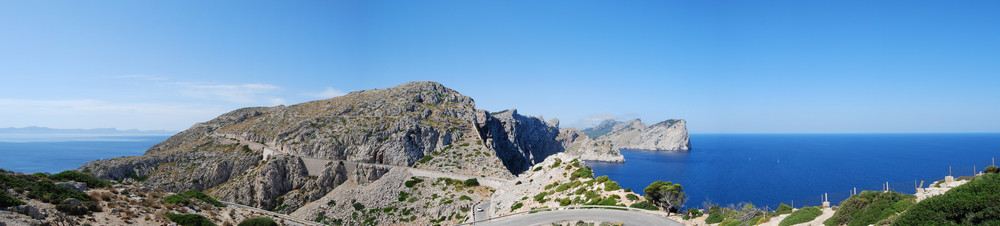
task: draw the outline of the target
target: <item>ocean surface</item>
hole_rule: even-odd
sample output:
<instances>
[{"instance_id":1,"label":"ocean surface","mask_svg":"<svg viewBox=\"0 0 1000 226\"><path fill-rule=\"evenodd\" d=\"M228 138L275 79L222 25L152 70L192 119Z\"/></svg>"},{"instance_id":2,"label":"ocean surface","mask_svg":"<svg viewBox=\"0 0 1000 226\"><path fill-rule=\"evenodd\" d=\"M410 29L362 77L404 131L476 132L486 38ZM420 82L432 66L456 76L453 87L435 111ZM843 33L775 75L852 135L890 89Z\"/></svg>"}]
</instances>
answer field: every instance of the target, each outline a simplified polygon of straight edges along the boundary
<instances>
[{"instance_id":1,"label":"ocean surface","mask_svg":"<svg viewBox=\"0 0 1000 226\"><path fill-rule=\"evenodd\" d=\"M100 159L106 159L127 156L135 156L142 155L147 149L160 142L165 140L170 136L111 136L89 135L18 135L4 134L0 139L0 168L7 170L28 173L42 172L55 173L80 168L84 163Z\"/></svg>"},{"instance_id":2,"label":"ocean surface","mask_svg":"<svg viewBox=\"0 0 1000 226\"><path fill-rule=\"evenodd\" d=\"M832 205L837 205L851 194L852 190L881 190L887 181L891 190L911 194L915 192L915 184L925 180L924 187L949 175L949 166L954 177L968 176L990 165L993 157L1000 157L1000 134L742 134L693 134L691 138L692 150L688 152L662 152L622 150L626 163L588 162L597 176L605 175L640 194L647 185L658 180L680 183L690 198L685 206L702 208L706 199L721 206L748 202L760 207L776 208L779 203L793 204L797 207L821 205L821 196L826 192Z\"/></svg>"}]
</instances>

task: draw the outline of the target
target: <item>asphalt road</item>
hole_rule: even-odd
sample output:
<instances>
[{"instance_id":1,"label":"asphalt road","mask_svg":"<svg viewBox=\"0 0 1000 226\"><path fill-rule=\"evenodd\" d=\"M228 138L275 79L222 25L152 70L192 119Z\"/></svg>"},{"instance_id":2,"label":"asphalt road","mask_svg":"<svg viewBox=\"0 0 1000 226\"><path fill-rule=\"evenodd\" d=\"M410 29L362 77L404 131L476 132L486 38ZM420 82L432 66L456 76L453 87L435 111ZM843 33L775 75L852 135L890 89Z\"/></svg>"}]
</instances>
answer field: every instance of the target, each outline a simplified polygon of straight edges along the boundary
<instances>
[{"instance_id":1,"label":"asphalt road","mask_svg":"<svg viewBox=\"0 0 1000 226\"><path fill-rule=\"evenodd\" d=\"M472 221L479 220L483 220L488 218L489 214L490 200L486 200L486 202L479 203L473 207L472 212L473 210L473 216ZM475 210L477 207L482 209L483 211L479 212Z\"/></svg>"},{"instance_id":2,"label":"asphalt road","mask_svg":"<svg viewBox=\"0 0 1000 226\"><path fill-rule=\"evenodd\" d=\"M585 221L594 221L611 222L616 224L620 222L624 225L640 225L644 226L651 225L674 225L678 226L683 225L678 222L662 217L638 212L617 210L601 209L573 209L569 210L565 210L542 212L517 216L502 220L479 224L475 225L537 225L548 224L556 222L584 220Z\"/></svg>"}]
</instances>

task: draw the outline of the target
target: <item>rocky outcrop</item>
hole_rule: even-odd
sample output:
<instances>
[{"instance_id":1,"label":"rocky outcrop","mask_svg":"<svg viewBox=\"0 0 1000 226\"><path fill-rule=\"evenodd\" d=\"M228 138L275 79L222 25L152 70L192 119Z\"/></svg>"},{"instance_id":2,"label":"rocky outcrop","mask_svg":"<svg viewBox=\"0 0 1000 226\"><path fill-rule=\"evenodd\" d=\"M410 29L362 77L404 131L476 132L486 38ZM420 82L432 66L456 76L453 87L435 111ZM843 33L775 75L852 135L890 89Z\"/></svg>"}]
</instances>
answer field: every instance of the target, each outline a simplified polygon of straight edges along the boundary
<instances>
[{"instance_id":1,"label":"rocky outcrop","mask_svg":"<svg viewBox=\"0 0 1000 226\"><path fill-rule=\"evenodd\" d=\"M666 120L653 125L648 125L642 122L638 119L634 119L624 122L618 122L608 121L600 123L603 125L613 125L609 133L604 134L597 138L598 141L610 141L616 148L623 149L652 150L669 151L687 151L691 148L685 120L675 119Z\"/></svg>"},{"instance_id":2,"label":"rocky outcrop","mask_svg":"<svg viewBox=\"0 0 1000 226\"><path fill-rule=\"evenodd\" d=\"M586 160L612 162L618 162L620 163L625 161L624 156L620 153L619 149L615 148L609 141L598 141L591 138L573 128L569 128L565 129L561 129L557 139L563 146L567 155L576 157L582 160Z\"/></svg>"},{"instance_id":3,"label":"rocky outcrop","mask_svg":"<svg viewBox=\"0 0 1000 226\"><path fill-rule=\"evenodd\" d=\"M539 117L530 117L519 115L515 109L491 113L481 110L477 111L475 116L477 129L486 146L494 150L510 172L516 175L526 170L532 165L543 161L546 157L564 151L562 145L555 138L559 135L558 120L548 123Z\"/></svg>"}]
</instances>

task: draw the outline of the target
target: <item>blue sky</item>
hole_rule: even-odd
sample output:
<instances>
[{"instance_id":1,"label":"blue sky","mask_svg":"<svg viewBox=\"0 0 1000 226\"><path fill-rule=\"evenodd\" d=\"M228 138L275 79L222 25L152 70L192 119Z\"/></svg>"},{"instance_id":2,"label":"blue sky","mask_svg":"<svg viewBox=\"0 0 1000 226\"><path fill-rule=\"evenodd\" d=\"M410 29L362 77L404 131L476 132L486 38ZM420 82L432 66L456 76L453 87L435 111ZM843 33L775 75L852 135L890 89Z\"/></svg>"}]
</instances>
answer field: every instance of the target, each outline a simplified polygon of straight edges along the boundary
<instances>
[{"instance_id":1,"label":"blue sky","mask_svg":"<svg viewBox=\"0 0 1000 226\"><path fill-rule=\"evenodd\" d=\"M435 80L475 99L478 108L496 111L515 107L523 114L560 118L564 127L592 125L604 119L640 118L649 123L672 118L685 118L692 133L801 133L1000 132L1000 17L998 4L988 1L626 1L285 1L6 1L0 4L0 77L0 127L44 126L58 128L183 129L239 107L285 105L335 96L351 91L389 87L410 81Z\"/></svg>"}]
</instances>

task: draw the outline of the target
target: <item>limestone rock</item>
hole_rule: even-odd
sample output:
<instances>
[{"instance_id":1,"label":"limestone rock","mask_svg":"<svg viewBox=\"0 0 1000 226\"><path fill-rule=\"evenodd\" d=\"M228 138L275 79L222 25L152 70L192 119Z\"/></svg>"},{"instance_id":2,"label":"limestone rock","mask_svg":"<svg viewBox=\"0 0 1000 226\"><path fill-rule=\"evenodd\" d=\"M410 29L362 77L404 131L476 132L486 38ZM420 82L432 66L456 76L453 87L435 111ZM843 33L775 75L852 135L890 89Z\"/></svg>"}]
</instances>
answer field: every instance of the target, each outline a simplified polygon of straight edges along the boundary
<instances>
[{"instance_id":1,"label":"limestone rock","mask_svg":"<svg viewBox=\"0 0 1000 226\"><path fill-rule=\"evenodd\" d=\"M616 148L623 149L652 150L669 151L687 151L691 148L685 120L677 119L666 120L653 125L648 125L642 122L638 119L633 119L625 122L619 122L609 121L603 122L594 130L595 134L599 134L605 130L610 126L611 128L608 132L598 137L597 141L610 141Z\"/></svg>"},{"instance_id":2,"label":"limestone rock","mask_svg":"<svg viewBox=\"0 0 1000 226\"><path fill-rule=\"evenodd\" d=\"M70 182L57 182L55 183L56 185L66 187L77 191L82 192L87 188L87 184L84 182L68 181Z\"/></svg>"},{"instance_id":3,"label":"limestone rock","mask_svg":"<svg viewBox=\"0 0 1000 226\"><path fill-rule=\"evenodd\" d=\"M624 156L620 153L619 149L615 148L609 141L598 141L591 138L573 128L568 128L566 129L561 129L557 139L563 146L567 155L573 156L578 158L581 160L587 160L611 162L618 162L620 163L625 161Z\"/></svg>"},{"instance_id":4,"label":"limestone rock","mask_svg":"<svg viewBox=\"0 0 1000 226\"><path fill-rule=\"evenodd\" d=\"M481 110L476 113L476 124L482 140L486 141L485 145L495 150L497 155L508 169L515 175L527 170L530 166L543 161L546 157L564 151L562 145L555 139L559 133L559 129L553 125L558 123L547 124L541 117L530 117L519 115L515 109L491 113Z\"/></svg>"}]
</instances>

